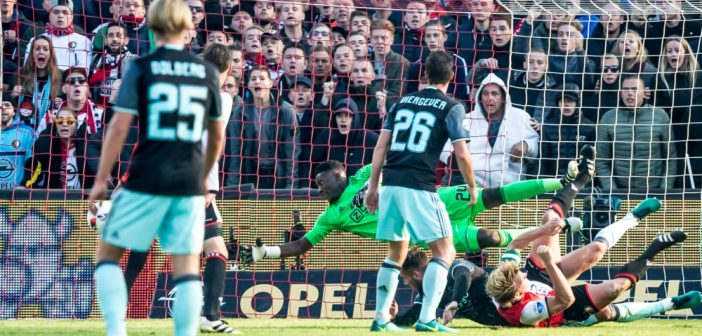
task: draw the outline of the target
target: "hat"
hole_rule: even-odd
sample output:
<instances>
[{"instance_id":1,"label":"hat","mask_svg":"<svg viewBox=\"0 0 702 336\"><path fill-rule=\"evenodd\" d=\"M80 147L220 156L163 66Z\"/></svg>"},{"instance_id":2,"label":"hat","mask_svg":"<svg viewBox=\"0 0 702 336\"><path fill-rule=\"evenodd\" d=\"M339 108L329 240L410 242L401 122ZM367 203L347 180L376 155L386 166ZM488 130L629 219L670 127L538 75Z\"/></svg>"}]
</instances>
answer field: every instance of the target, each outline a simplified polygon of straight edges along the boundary
<instances>
[{"instance_id":1,"label":"hat","mask_svg":"<svg viewBox=\"0 0 702 336\"><path fill-rule=\"evenodd\" d=\"M8 91L4 92L3 92L0 99L1 102L10 102L15 109L17 104L17 99L12 97L10 92Z\"/></svg>"},{"instance_id":2,"label":"hat","mask_svg":"<svg viewBox=\"0 0 702 336\"><path fill-rule=\"evenodd\" d=\"M281 39L280 37L274 34L268 33L263 33L261 36L261 41L265 40L267 38L273 38L280 41Z\"/></svg>"},{"instance_id":3,"label":"hat","mask_svg":"<svg viewBox=\"0 0 702 336\"><path fill-rule=\"evenodd\" d=\"M66 6L72 13L74 9L73 1L71 0L51 0L50 3L50 9L53 9L54 7L61 6Z\"/></svg>"},{"instance_id":4,"label":"hat","mask_svg":"<svg viewBox=\"0 0 702 336\"><path fill-rule=\"evenodd\" d=\"M344 112L351 114L354 114L358 112L358 108L356 104L353 100L348 98L346 98L339 100L334 106L333 110L333 114Z\"/></svg>"},{"instance_id":5,"label":"hat","mask_svg":"<svg viewBox=\"0 0 702 336\"><path fill-rule=\"evenodd\" d=\"M578 104L580 103L580 90L579 86L573 83L566 83L555 88L555 90L561 94L557 98L557 100L561 100L566 97L571 99Z\"/></svg>"},{"instance_id":6,"label":"hat","mask_svg":"<svg viewBox=\"0 0 702 336\"><path fill-rule=\"evenodd\" d=\"M331 28L332 33L337 33L341 34L344 38L348 38L348 34L347 30L343 28L338 26L335 26Z\"/></svg>"},{"instance_id":7,"label":"hat","mask_svg":"<svg viewBox=\"0 0 702 336\"><path fill-rule=\"evenodd\" d=\"M301 83L305 85L310 88L313 88L312 80L309 77L305 76L297 76L294 82L294 84L298 84Z\"/></svg>"},{"instance_id":8,"label":"hat","mask_svg":"<svg viewBox=\"0 0 702 336\"><path fill-rule=\"evenodd\" d=\"M89 77L86 69L82 67L69 67L68 69L64 70L63 75L64 82L65 80L70 74L75 73L79 73L83 75L86 79L89 79Z\"/></svg>"}]
</instances>

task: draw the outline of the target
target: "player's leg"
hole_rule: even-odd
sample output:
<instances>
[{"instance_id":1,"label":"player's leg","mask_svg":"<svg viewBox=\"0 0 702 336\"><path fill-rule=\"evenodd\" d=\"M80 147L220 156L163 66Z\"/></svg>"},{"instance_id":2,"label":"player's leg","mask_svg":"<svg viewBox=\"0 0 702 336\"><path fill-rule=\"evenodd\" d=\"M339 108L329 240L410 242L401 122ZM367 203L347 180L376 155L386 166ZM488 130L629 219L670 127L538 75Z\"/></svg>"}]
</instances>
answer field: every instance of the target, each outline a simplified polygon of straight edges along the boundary
<instances>
[{"instance_id":1,"label":"player's leg","mask_svg":"<svg viewBox=\"0 0 702 336\"><path fill-rule=\"evenodd\" d=\"M644 275L646 270L657 254L674 245L685 240L687 236L683 231L674 231L670 233L658 235L644 252L636 259L622 266L614 279L590 286L589 293L589 297L593 305L598 311L611 303L624 291L630 288Z\"/></svg>"},{"instance_id":2,"label":"player's leg","mask_svg":"<svg viewBox=\"0 0 702 336\"><path fill-rule=\"evenodd\" d=\"M584 326L590 326L602 322L610 321L617 322L630 322L646 318L672 310L685 309L692 309L696 308L702 304L702 294L698 291L692 291L681 295L668 298L653 302L628 302L611 304L599 312L590 316L579 325Z\"/></svg>"},{"instance_id":3,"label":"player's leg","mask_svg":"<svg viewBox=\"0 0 702 336\"><path fill-rule=\"evenodd\" d=\"M452 237L452 230L449 218L444 205L436 193L424 191L411 190L407 193L413 197L407 202L411 211L408 216L408 228L410 236L413 240L427 242L432 252L432 258L426 268L422 282L423 286L423 301L418 322L415 326L417 331L451 331L453 330L440 324L436 319L436 311L443 296L448 277L449 268L455 257L455 250ZM411 204L422 204L422 207L412 207Z\"/></svg>"},{"instance_id":4,"label":"player's leg","mask_svg":"<svg viewBox=\"0 0 702 336\"><path fill-rule=\"evenodd\" d=\"M220 313L220 305L224 292L228 253L223 237L221 235L221 227L222 221L215 202L212 202L206 210L205 231L203 250L205 255L205 264L203 276L203 286L204 300L202 316L200 320L200 327L201 331L217 332L224 333L239 333L235 329L231 328L227 322L221 320Z\"/></svg>"},{"instance_id":5,"label":"player's leg","mask_svg":"<svg viewBox=\"0 0 702 336\"><path fill-rule=\"evenodd\" d=\"M97 294L102 314L105 320L108 335L126 335L126 316L128 297L127 286L119 262L126 248L136 251L147 252L156 232L166 211L160 198L150 195L133 192L125 188L122 188L113 194L113 206L102 232L102 239L97 256L97 263L95 271L95 280L97 288Z\"/></svg>"},{"instance_id":6,"label":"player's leg","mask_svg":"<svg viewBox=\"0 0 702 336\"><path fill-rule=\"evenodd\" d=\"M573 282L585 271L591 268L600 261L606 252L615 245L624 234L628 230L635 227L639 222L649 215L659 210L661 206L660 201L654 198L650 198L643 201L622 219L600 230L594 239L591 243L572 252L562 257L561 269L569 282Z\"/></svg>"},{"instance_id":7,"label":"player's leg","mask_svg":"<svg viewBox=\"0 0 702 336\"><path fill-rule=\"evenodd\" d=\"M381 265L377 275L376 286L376 303L375 318L370 331L392 331L401 329L391 323L390 310L399 281L400 270L408 249L410 237L405 225L406 201L404 193L407 188L392 186L383 186L380 190L378 209L378 224L376 236L377 240L389 242L388 255Z\"/></svg>"},{"instance_id":8,"label":"player's leg","mask_svg":"<svg viewBox=\"0 0 702 336\"><path fill-rule=\"evenodd\" d=\"M124 275L128 293L130 292L140 273L143 269L148 259L149 252L130 251L125 268Z\"/></svg>"},{"instance_id":9,"label":"player's leg","mask_svg":"<svg viewBox=\"0 0 702 336\"><path fill-rule=\"evenodd\" d=\"M173 305L173 314L176 336L195 335L198 330L200 312L202 308L203 294L199 271L200 267L200 254L202 250L204 237L205 205L204 196L179 196L175 197L169 197L170 201L169 211L158 233L161 245L165 251L173 256L173 269L174 289L177 293Z\"/></svg>"},{"instance_id":10,"label":"player's leg","mask_svg":"<svg viewBox=\"0 0 702 336\"><path fill-rule=\"evenodd\" d=\"M542 225L554 220L558 220L564 218L579 191L590 181L594 174L594 165L595 155L594 148L589 145L585 145L580 149L578 167L579 172L576 177L570 184L559 190L553 198L541 221ZM536 253L538 246L543 245L549 246L552 251L560 251L559 241L560 237L556 235L549 235L538 238L533 242L531 251L529 257L536 267L543 267L543 263L540 258ZM560 259L555 261L560 264Z\"/></svg>"}]
</instances>

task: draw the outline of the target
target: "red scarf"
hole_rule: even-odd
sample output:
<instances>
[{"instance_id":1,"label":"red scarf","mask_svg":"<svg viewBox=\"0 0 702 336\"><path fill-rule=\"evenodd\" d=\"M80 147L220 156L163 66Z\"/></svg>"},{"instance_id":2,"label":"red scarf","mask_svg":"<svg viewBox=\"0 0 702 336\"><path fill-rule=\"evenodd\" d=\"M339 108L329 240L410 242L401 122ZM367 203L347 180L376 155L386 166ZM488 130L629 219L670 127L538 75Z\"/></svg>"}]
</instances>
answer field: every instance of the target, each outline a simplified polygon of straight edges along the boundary
<instances>
[{"instance_id":1,"label":"red scarf","mask_svg":"<svg viewBox=\"0 0 702 336\"><path fill-rule=\"evenodd\" d=\"M143 24L145 20L145 17L138 17L131 15L122 15L124 16L120 16L120 21L126 26L130 28L137 28Z\"/></svg>"},{"instance_id":2,"label":"red scarf","mask_svg":"<svg viewBox=\"0 0 702 336\"><path fill-rule=\"evenodd\" d=\"M45 27L46 33L50 35L57 36L57 37L66 36L74 33L75 32L73 23L71 23L68 27L64 28L60 28L56 27L49 23L47 23Z\"/></svg>"}]
</instances>

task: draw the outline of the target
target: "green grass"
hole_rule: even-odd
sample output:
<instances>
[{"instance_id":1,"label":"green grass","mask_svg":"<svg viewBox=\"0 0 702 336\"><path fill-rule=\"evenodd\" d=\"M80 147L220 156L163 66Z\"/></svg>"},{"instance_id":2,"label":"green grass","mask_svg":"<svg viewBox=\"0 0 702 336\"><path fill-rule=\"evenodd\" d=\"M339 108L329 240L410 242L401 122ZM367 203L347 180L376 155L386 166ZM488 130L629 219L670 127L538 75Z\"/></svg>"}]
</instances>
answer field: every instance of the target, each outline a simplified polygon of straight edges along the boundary
<instances>
[{"instance_id":1,"label":"green grass","mask_svg":"<svg viewBox=\"0 0 702 336\"><path fill-rule=\"evenodd\" d=\"M696 335L702 327L702 320L644 320L626 324L607 323L588 328L534 329L492 328L481 327L467 320L457 320L450 326L458 328L465 334L480 335L503 335L524 336L529 335L590 336L609 335L624 336L628 335L639 336ZM228 321L246 335L263 335L267 336L288 335L329 335L333 336L352 335L369 335L370 320L331 320L309 319L233 319ZM0 321L0 335L57 335L61 336L84 335L104 335L104 328L102 320L63 320L25 319ZM128 331L130 336L172 335L172 320L128 320Z\"/></svg>"}]
</instances>

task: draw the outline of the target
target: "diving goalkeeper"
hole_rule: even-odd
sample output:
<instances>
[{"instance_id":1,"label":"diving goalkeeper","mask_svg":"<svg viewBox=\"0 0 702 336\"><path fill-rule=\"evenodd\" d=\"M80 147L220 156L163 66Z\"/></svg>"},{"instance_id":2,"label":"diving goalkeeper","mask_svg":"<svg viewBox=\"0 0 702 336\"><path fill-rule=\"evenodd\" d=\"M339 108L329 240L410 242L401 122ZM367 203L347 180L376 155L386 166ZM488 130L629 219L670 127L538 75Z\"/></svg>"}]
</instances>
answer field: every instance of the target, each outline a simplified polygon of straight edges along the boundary
<instances>
[{"instance_id":1,"label":"diving goalkeeper","mask_svg":"<svg viewBox=\"0 0 702 336\"><path fill-rule=\"evenodd\" d=\"M325 161L316 168L315 175L320 196L329 202L329 206L317 219L313 228L301 239L278 246L250 246L245 249L245 262L254 263L263 258L274 258L296 256L303 254L322 241L327 235L336 230L352 233L366 238L375 239L378 220L377 215L368 213L363 203L372 165L363 166L352 178L347 178L344 166L339 161ZM480 213L507 203L525 200L549 192L559 190L577 175L577 163L572 161L565 176L561 179L549 179L529 180L512 183L498 188L479 189L477 202L470 207L470 195L466 185L440 188L436 191L447 209L452 227L454 244L457 253L472 253L488 247L506 247L515 238L529 229L515 229L497 230L481 228L474 225L474 219Z\"/></svg>"}]
</instances>

